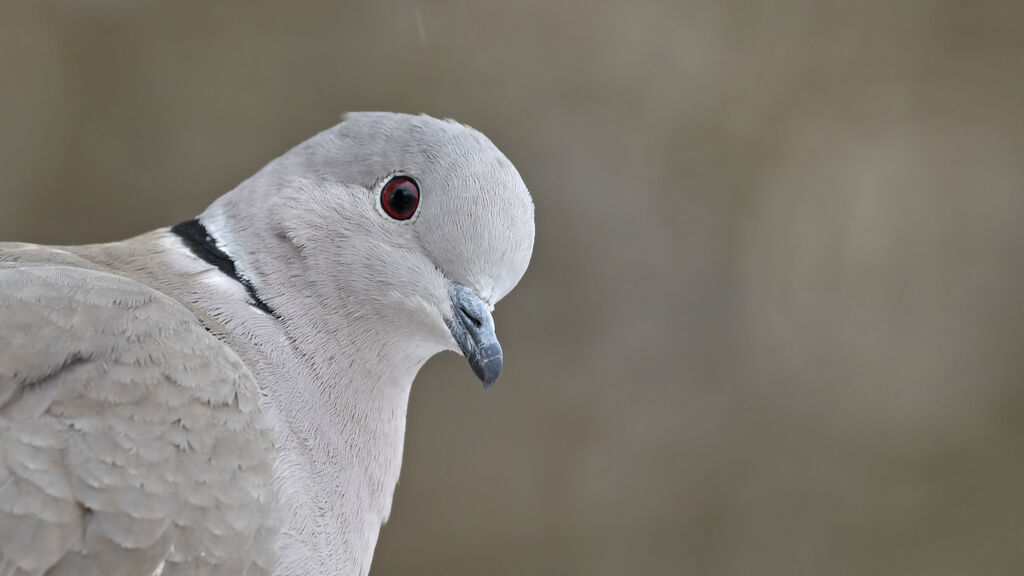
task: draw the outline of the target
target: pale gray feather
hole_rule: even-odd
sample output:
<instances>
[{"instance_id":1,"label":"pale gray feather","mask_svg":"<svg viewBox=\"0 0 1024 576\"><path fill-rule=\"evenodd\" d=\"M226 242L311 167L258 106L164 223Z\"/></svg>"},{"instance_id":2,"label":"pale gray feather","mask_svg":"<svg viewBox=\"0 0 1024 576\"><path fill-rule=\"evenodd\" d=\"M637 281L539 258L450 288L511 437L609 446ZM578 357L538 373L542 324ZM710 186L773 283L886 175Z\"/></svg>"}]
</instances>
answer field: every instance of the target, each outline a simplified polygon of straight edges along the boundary
<instances>
[{"instance_id":1,"label":"pale gray feather","mask_svg":"<svg viewBox=\"0 0 1024 576\"><path fill-rule=\"evenodd\" d=\"M0 572L88 575L151 574L162 566L163 574L271 573L273 537L272 432L258 406L256 381L237 355L209 333L186 307L140 282L104 271L67 251L20 244L0 244L0 433Z\"/></svg>"}]
</instances>

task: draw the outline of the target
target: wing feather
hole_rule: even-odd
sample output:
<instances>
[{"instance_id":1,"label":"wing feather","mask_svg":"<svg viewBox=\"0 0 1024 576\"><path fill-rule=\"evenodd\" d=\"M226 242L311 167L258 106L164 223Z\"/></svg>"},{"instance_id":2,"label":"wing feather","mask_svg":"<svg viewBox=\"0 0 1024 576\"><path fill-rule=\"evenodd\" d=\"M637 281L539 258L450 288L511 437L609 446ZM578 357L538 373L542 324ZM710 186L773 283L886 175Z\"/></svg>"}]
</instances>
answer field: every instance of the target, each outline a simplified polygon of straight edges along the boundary
<instances>
[{"instance_id":1,"label":"wing feather","mask_svg":"<svg viewBox=\"0 0 1024 576\"><path fill-rule=\"evenodd\" d=\"M235 353L209 333L185 307L158 291L126 277L95 269L74 255L58 249L23 245L0 245L0 571L19 573L95 575L188 574L266 574L272 572L272 543L276 533L271 465L274 447L271 430L260 411L254 378Z\"/></svg>"}]
</instances>

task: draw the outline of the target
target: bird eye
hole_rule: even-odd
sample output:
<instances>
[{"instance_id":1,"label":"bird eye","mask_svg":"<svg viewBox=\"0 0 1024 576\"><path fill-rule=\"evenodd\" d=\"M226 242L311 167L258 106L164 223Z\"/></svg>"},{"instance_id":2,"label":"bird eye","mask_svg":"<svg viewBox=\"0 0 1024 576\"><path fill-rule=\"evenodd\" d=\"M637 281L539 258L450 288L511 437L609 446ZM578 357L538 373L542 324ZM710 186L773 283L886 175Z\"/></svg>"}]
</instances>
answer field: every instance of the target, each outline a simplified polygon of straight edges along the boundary
<instances>
[{"instance_id":1,"label":"bird eye","mask_svg":"<svg viewBox=\"0 0 1024 576\"><path fill-rule=\"evenodd\" d=\"M416 182L409 177L398 176L391 179L384 187L381 194L381 205L387 215L397 220L407 220L413 216L418 206L420 193Z\"/></svg>"}]
</instances>

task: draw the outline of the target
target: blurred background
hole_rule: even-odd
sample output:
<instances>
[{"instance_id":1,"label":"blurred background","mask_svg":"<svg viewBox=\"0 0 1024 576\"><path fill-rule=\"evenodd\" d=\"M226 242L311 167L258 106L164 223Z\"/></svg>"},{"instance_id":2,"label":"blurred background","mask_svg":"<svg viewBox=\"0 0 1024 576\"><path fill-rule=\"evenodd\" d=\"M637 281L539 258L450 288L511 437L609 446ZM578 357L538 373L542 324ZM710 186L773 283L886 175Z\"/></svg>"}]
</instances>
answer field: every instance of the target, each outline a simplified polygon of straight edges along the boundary
<instances>
[{"instance_id":1,"label":"blurred background","mask_svg":"<svg viewBox=\"0 0 1024 576\"><path fill-rule=\"evenodd\" d=\"M108 242L189 218L274 157L353 110L384 109L452 117L484 131L517 165L536 199L537 243L530 271L495 313L507 360L501 383L486 395L460 357L445 354L428 363L412 390L404 468L391 521L383 530L372 573L438 575L1024 574L1024 4L1018 2L656 2L414 2L265 2L0 0L0 239L52 243Z\"/></svg>"}]
</instances>

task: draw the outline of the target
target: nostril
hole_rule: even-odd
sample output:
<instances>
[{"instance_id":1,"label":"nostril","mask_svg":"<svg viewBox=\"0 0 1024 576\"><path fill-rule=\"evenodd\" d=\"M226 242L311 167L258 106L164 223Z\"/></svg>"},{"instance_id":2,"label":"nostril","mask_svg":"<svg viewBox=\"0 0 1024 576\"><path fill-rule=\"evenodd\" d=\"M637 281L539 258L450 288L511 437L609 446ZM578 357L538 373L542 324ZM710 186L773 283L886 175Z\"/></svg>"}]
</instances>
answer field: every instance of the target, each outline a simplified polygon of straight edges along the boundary
<instances>
[{"instance_id":1,"label":"nostril","mask_svg":"<svg viewBox=\"0 0 1024 576\"><path fill-rule=\"evenodd\" d=\"M478 328L482 326L482 322L465 307L460 305L459 308L462 315L468 318L472 322L474 326Z\"/></svg>"}]
</instances>

